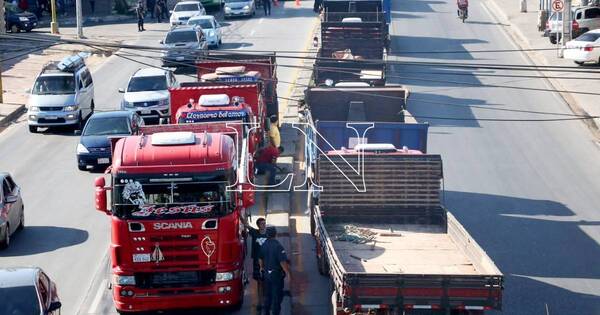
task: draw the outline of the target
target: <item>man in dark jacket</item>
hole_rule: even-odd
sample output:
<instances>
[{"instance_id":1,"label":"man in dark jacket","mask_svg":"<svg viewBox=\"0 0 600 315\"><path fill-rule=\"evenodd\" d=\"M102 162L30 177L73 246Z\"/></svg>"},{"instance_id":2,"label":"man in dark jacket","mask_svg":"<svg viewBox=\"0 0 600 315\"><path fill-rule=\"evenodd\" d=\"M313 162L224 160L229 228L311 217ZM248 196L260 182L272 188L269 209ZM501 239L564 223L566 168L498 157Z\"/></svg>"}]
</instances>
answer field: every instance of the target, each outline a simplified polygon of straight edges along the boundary
<instances>
[{"instance_id":1,"label":"man in dark jacket","mask_svg":"<svg viewBox=\"0 0 600 315\"><path fill-rule=\"evenodd\" d=\"M259 298L257 309L259 312L262 308L263 286L262 276L260 271L260 267L259 260L261 247L267 239L266 232L266 222L264 218L258 218L256 221L256 225L258 229L254 228L248 224L247 218L242 218L242 221L247 229L249 234L251 238L251 257L253 262L253 266L252 275L253 279L257 281L257 290Z\"/></svg>"},{"instance_id":2,"label":"man in dark jacket","mask_svg":"<svg viewBox=\"0 0 600 315\"><path fill-rule=\"evenodd\" d=\"M281 303L283 298L284 278L290 274L289 260L285 250L279 241L275 240L277 233L276 228L271 226L266 228L266 233L267 239L261 247L260 264L264 282L264 295L263 310L265 315L279 315L281 310Z\"/></svg>"},{"instance_id":3,"label":"man in dark jacket","mask_svg":"<svg viewBox=\"0 0 600 315\"><path fill-rule=\"evenodd\" d=\"M263 2L263 7L265 15L266 16L270 16L271 14L271 0L259 0Z\"/></svg>"},{"instance_id":4,"label":"man in dark jacket","mask_svg":"<svg viewBox=\"0 0 600 315\"><path fill-rule=\"evenodd\" d=\"M140 0L140 2L139 0L135 9L137 18L138 18L138 32L145 31L144 26L144 20L145 10L142 1Z\"/></svg>"}]
</instances>

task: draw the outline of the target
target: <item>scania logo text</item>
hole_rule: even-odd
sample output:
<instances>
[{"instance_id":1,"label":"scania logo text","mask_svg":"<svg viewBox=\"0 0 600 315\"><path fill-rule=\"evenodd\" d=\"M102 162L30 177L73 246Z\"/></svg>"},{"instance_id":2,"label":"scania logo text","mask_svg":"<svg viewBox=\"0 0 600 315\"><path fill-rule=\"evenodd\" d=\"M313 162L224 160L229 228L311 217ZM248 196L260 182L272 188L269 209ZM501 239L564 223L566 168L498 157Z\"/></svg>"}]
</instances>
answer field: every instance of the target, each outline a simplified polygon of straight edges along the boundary
<instances>
[{"instance_id":1,"label":"scania logo text","mask_svg":"<svg viewBox=\"0 0 600 315\"><path fill-rule=\"evenodd\" d=\"M189 229L193 228L193 226L191 222L174 222L170 223L164 222L160 222L158 223L154 223L154 229L157 230L179 229Z\"/></svg>"}]
</instances>

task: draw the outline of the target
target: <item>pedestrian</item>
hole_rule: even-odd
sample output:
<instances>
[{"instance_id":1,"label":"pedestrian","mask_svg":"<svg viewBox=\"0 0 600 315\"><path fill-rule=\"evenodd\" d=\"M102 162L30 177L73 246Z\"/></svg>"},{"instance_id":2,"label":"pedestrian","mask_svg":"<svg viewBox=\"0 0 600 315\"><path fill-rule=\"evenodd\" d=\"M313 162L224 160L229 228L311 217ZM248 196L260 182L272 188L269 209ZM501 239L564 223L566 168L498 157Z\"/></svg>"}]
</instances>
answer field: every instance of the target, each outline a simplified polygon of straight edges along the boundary
<instances>
[{"instance_id":1,"label":"pedestrian","mask_svg":"<svg viewBox=\"0 0 600 315\"><path fill-rule=\"evenodd\" d=\"M316 13L320 13L321 8L322 0L315 0L314 3L313 11Z\"/></svg>"},{"instance_id":2,"label":"pedestrian","mask_svg":"<svg viewBox=\"0 0 600 315\"><path fill-rule=\"evenodd\" d=\"M28 10L28 1L26 0L21 0L18 2L18 6L21 10L26 11Z\"/></svg>"},{"instance_id":3,"label":"pedestrian","mask_svg":"<svg viewBox=\"0 0 600 315\"><path fill-rule=\"evenodd\" d=\"M277 115L274 115L270 116L270 124L269 129L270 127L268 134L271 144L277 148L281 145L281 141L279 128L278 123L278 119Z\"/></svg>"},{"instance_id":4,"label":"pedestrian","mask_svg":"<svg viewBox=\"0 0 600 315\"><path fill-rule=\"evenodd\" d=\"M167 0L160 0L161 6L162 18L168 21L169 19L169 12L167 6Z\"/></svg>"},{"instance_id":5,"label":"pedestrian","mask_svg":"<svg viewBox=\"0 0 600 315\"><path fill-rule=\"evenodd\" d=\"M256 163L256 168L259 173L268 173L268 181L267 185L276 185L275 180L277 167L276 164L277 159L284 150L283 147L276 147L269 143L269 145L261 149L257 152Z\"/></svg>"},{"instance_id":6,"label":"pedestrian","mask_svg":"<svg viewBox=\"0 0 600 315\"><path fill-rule=\"evenodd\" d=\"M266 233L267 239L261 247L260 254L260 258L259 262L264 281L264 289L263 314L268 315L279 315L281 310L281 304L283 297L284 279L290 272L289 260L284 248L278 240L276 240L277 232L275 227L271 226L266 228Z\"/></svg>"},{"instance_id":7,"label":"pedestrian","mask_svg":"<svg viewBox=\"0 0 600 315\"><path fill-rule=\"evenodd\" d=\"M251 256L253 264L252 275L253 279L257 282L257 291L260 298L256 309L260 312L262 308L263 286L263 280L261 276L259 260L261 247L267 239L266 232L266 220L263 218L259 218L256 220L257 230L249 225L247 219L243 217L242 222L248 230L248 232L251 237Z\"/></svg>"},{"instance_id":8,"label":"pedestrian","mask_svg":"<svg viewBox=\"0 0 600 315\"><path fill-rule=\"evenodd\" d=\"M154 19L155 17L155 12L156 12L155 8L156 0L147 0L146 2L148 10L150 11L151 19Z\"/></svg>"},{"instance_id":9,"label":"pedestrian","mask_svg":"<svg viewBox=\"0 0 600 315\"><path fill-rule=\"evenodd\" d=\"M271 0L261 0L263 4L263 8L264 10L265 16L270 16L271 14Z\"/></svg>"},{"instance_id":10,"label":"pedestrian","mask_svg":"<svg viewBox=\"0 0 600 315\"><path fill-rule=\"evenodd\" d=\"M141 0L139 0L135 9L138 20L138 31L140 32L145 31L144 26L144 20L145 10L143 4Z\"/></svg>"},{"instance_id":11,"label":"pedestrian","mask_svg":"<svg viewBox=\"0 0 600 315\"><path fill-rule=\"evenodd\" d=\"M90 7L91 11L91 14L94 15L95 13L95 0L89 0Z\"/></svg>"},{"instance_id":12,"label":"pedestrian","mask_svg":"<svg viewBox=\"0 0 600 315\"><path fill-rule=\"evenodd\" d=\"M36 15L39 20L43 15L43 11L47 10L46 9L46 3L48 3L44 0L37 0L37 6Z\"/></svg>"},{"instance_id":13,"label":"pedestrian","mask_svg":"<svg viewBox=\"0 0 600 315\"><path fill-rule=\"evenodd\" d=\"M157 20L157 23L161 23L162 13L162 7L160 3L161 0L157 0L154 5L153 10L154 11L153 16L155 15Z\"/></svg>"}]
</instances>

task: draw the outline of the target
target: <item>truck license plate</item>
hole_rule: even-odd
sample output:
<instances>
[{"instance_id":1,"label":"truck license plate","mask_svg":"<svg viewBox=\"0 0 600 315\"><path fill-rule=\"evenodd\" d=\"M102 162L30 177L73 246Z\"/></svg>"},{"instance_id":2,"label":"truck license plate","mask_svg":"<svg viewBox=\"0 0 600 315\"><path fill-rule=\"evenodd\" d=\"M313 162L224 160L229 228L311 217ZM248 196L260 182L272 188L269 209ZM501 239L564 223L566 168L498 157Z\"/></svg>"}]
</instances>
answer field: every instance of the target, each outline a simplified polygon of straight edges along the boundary
<instances>
[{"instance_id":1,"label":"truck license plate","mask_svg":"<svg viewBox=\"0 0 600 315\"><path fill-rule=\"evenodd\" d=\"M98 164L109 164L109 158L98 158L97 161Z\"/></svg>"},{"instance_id":2,"label":"truck license plate","mask_svg":"<svg viewBox=\"0 0 600 315\"><path fill-rule=\"evenodd\" d=\"M133 254L133 262L139 263L144 262L150 262L151 260L150 254L148 253L144 253L146 254Z\"/></svg>"},{"instance_id":3,"label":"truck license plate","mask_svg":"<svg viewBox=\"0 0 600 315\"><path fill-rule=\"evenodd\" d=\"M46 116L48 117L44 117L49 120L55 120L59 118L56 116Z\"/></svg>"}]
</instances>

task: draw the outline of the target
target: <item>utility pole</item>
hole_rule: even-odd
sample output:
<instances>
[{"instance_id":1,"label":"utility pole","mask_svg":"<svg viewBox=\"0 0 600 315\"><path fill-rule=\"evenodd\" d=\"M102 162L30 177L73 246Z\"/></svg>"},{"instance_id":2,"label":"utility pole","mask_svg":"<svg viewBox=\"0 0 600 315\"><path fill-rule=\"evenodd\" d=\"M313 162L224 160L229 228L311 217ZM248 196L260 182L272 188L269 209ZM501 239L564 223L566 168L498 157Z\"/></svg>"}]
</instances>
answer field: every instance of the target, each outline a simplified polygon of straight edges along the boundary
<instances>
[{"instance_id":1,"label":"utility pole","mask_svg":"<svg viewBox=\"0 0 600 315\"><path fill-rule=\"evenodd\" d=\"M76 0L76 14L77 34L77 38L80 39L84 38L82 24L83 23L82 18L82 5L81 0Z\"/></svg>"},{"instance_id":2,"label":"utility pole","mask_svg":"<svg viewBox=\"0 0 600 315\"><path fill-rule=\"evenodd\" d=\"M51 5L51 17L52 15L51 24L51 33L54 34L59 34L59 26L57 21L56 12L56 0L52 0L50 1Z\"/></svg>"},{"instance_id":3,"label":"utility pole","mask_svg":"<svg viewBox=\"0 0 600 315\"><path fill-rule=\"evenodd\" d=\"M0 0L0 34L4 35L5 33L6 35L6 28L4 10L5 12L5 2L4 0ZM0 104L3 103L3 95L2 76L2 67L1 60L0 63ZM0 53L0 60L3 58L3 54Z\"/></svg>"}]
</instances>

